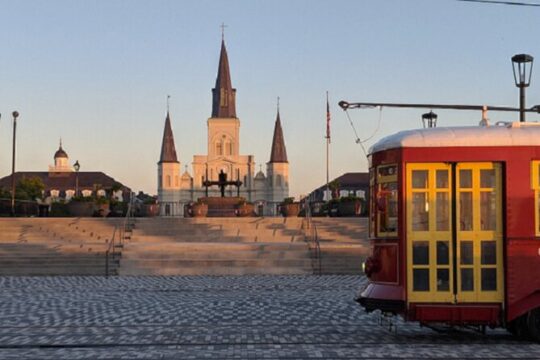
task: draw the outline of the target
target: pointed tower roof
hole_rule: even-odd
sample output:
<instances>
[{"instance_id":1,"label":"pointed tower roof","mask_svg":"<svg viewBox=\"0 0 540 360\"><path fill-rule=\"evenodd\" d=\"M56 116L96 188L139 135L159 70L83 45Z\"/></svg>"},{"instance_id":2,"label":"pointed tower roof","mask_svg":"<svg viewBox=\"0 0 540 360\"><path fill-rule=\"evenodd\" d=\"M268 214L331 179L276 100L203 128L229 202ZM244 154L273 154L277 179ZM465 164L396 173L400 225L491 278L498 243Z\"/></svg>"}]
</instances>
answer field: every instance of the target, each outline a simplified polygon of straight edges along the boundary
<instances>
[{"instance_id":1,"label":"pointed tower roof","mask_svg":"<svg viewBox=\"0 0 540 360\"><path fill-rule=\"evenodd\" d=\"M212 118L236 118L235 99L235 95L236 89L233 89L230 74L228 57L224 41L222 39L218 71L215 86L216 87L212 89L213 97Z\"/></svg>"},{"instance_id":2,"label":"pointed tower roof","mask_svg":"<svg viewBox=\"0 0 540 360\"><path fill-rule=\"evenodd\" d=\"M59 158L68 158L68 156L67 154L62 147L62 141L60 138L59 149L55 152L54 157L54 159Z\"/></svg>"},{"instance_id":3,"label":"pointed tower roof","mask_svg":"<svg viewBox=\"0 0 540 360\"><path fill-rule=\"evenodd\" d=\"M167 112L163 136L161 152L159 163L178 163L173 134L170 119L169 112Z\"/></svg>"},{"instance_id":4,"label":"pointed tower roof","mask_svg":"<svg viewBox=\"0 0 540 360\"><path fill-rule=\"evenodd\" d=\"M277 116L275 124L273 139L272 144L271 154L269 163L288 163L285 144L280 119L279 108L278 106Z\"/></svg>"}]
</instances>

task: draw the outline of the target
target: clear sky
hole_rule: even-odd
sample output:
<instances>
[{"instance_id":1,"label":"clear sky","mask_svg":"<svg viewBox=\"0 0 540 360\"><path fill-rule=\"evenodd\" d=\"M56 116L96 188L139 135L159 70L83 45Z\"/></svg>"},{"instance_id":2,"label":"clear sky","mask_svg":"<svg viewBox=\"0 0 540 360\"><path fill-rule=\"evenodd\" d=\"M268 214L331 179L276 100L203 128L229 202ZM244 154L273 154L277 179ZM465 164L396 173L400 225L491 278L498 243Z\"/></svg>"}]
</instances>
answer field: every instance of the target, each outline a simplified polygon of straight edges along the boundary
<instances>
[{"instance_id":1,"label":"clear sky","mask_svg":"<svg viewBox=\"0 0 540 360\"><path fill-rule=\"evenodd\" d=\"M217 72L222 22L227 25L225 36L234 86L237 90L237 114L241 121L241 154L254 154L257 165L268 162L278 95L281 99L281 117L290 165L291 195L305 194L325 182L325 150L326 90L330 93L332 123L331 178L346 172L366 171L367 163L343 111L337 105L337 101L415 102L518 105L518 90L514 84L510 59L516 53L530 53L540 62L540 8L469 3L450 0L388 0L322 1L307 0L243 1L89 1L24 1L0 0L0 29L0 177L11 172L11 111L19 110L17 170L46 171L61 138L72 163L79 159L82 171L103 171L134 189L156 194L157 168L166 109L166 94L171 94L171 116L177 150L182 166L191 164L193 154L206 154L206 121L211 112L211 92ZM380 129L366 145L396 131L419 127L422 110L383 109ZM350 115L362 139L371 136L378 126L379 110L350 110ZM439 111L439 126L477 125L480 113ZM540 104L540 66L536 66L527 95L528 105ZM492 120L517 120L519 115L489 113ZM539 115L529 115L529 120L540 120Z\"/></svg>"}]
</instances>

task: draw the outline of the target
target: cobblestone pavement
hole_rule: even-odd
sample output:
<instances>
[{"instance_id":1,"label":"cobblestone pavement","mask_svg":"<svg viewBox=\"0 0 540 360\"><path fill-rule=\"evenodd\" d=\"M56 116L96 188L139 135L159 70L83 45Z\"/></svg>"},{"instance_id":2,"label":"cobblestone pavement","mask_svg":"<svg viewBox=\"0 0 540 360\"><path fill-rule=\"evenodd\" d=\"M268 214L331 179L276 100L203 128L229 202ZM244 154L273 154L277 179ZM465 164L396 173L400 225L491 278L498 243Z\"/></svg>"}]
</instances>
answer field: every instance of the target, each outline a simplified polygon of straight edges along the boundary
<instances>
[{"instance_id":1,"label":"cobblestone pavement","mask_svg":"<svg viewBox=\"0 0 540 360\"><path fill-rule=\"evenodd\" d=\"M353 300L354 295L365 279L357 276L251 276L247 277L116 277L107 279L99 277L0 277L0 359L208 359L293 359L424 358L540 358L540 345L515 339L504 330L490 330L484 335L469 331L437 332L412 323L397 322L397 332L392 332L380 325L378 314L366 314Z\"/></svg>"}]
</instances>

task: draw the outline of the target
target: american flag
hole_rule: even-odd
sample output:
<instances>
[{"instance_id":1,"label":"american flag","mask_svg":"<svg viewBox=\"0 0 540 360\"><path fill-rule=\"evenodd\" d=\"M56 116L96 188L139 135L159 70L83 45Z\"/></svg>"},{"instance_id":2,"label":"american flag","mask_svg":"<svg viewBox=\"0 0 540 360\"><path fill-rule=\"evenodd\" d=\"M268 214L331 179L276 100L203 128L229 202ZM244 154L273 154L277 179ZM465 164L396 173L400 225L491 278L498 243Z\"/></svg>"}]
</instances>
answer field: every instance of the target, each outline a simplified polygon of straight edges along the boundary
<instances>
[{"instance_id":1,"label":"american flag","mask_svg":"<svg viewBox=\"0 0 540 360\"><path fill-rule=\"evenodd\" d=\"M328 91L327 93L327 113L326 130L326 139L327 137L329 144L330 142L330 118L331 120L330 112L328 96Z\"/></svg>"}]
</instances>

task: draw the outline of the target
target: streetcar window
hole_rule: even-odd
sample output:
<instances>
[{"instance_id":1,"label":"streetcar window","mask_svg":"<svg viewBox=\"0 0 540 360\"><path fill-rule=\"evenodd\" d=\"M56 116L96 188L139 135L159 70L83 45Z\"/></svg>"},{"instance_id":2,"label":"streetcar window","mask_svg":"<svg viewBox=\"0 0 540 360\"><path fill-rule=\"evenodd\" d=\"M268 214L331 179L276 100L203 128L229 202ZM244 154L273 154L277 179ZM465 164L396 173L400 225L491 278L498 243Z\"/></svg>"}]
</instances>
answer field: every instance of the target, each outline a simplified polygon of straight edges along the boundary
<instances>
[{"instance_id":1,"label":"streetcar window","mask_svg":"<svg viewBox=\"0 0 540 360\"><path fill-rule=\"evenodd\" d=\"M377 214L375 219L377 222L377 236L397 236L398 214L398 194L397 171L397 165L385 165L377 167L376 192L374 203L374 213Z\"/></svg>"},{"instance_id":2,"label":"streetcar window","mask_svg":"<svg viewBox=\"0 0 540 360\"><path fill-rule=\"evenodd\" d=\"M449 246L447 241L438 241L436 242L437 246L437 251L436 255L437 261L437 265L448 265L449 263Z\"/></svg>"},{"instance_id":3,"label":"streetcar window","mask_svg":"<svg viewBox=\"0 0 540 360\"><path fill-rule=\"evenodd\" d=\"M473 291L474 289L474 284L473 269L471 268L462 268L460 274L461 272L461 290L464 291Z\"/></svg>"},{"instance_id":4,"label":"streetcar window","mask_svg":"<svg viewBox=\"0 0 540 360\"><path fill-rule=\"evenodd\" d=\"M415 189L424 189L428 187L428 170L413 170L412 173L412 187Z\"/></svg>"},{"instance_id":5,"label":"streetcar window","mask_svg":"<svg viewBox=\"0 0 540 360\"><path fill-rule=\"evenodd\" d=\"M485 268L481 269L481 287L482 291L496 291L497 289L497 269L495 268Z\"/></svg>"},{"instance_id":6,"label":"streetcar window","mask_svg":"<svg viewBox=\"0 0 540 360\"><path fill-rule=\"evenodd\" d=\"M496 265L497 261L496 256L496 243L497 242L489 240L491 241L481 241L481 264L484 265Z\"/></svg>"},{"instance_id":7,"label":"streetcar window","mask_svg":"<svg viewBox=\"0 0 540 360\"><path fill-rule=\"evenodd\" d=\"M449 229L450 216L449 211L449 192L436 192L436 231L448 231Z\"/></svg>"},{"instance_id":8,"label":"streetcar window","mask_svg":"<svg viewBox=\"0 0 540 360\"><path fill-rule=\"evenodd\" d=\"M412 227L413 231L429 231L429 200L427 192L413 192L412 207Z\"/></svg>"},{"instance_id":9,"label":"streetcar window","mask_svg":"<svg viewBox=\"0 0 540 360\"><path fill-rule=\"evenodd\" d=\"M460 227L459 230L464 231L471 231L473 224L473 200L471 191L461 191L459 194L460 197L459 206Z\"/></svg>"},{"instance_id":10,"label":"streetcar window","mask_svg":"<svg viewBox=\"0 0 540 360\"><path fill-rule=\"evenodd\" d=\"M429 265L429 242L427 241L415 241L413 244L413 264L416 265Z\"/></svg>"},{"instance_id":11,"label":"streetcar window","mask_svg":"<svg viewBox=\"0 0 540 360\"><path fill-rule=\"evenodd\" d=\"M480 171L480 187L483 188L493 188L496 186L495 183L495 170L493 169L483 169L481 170Z\"/></svg>"},{"instance_id":12,"label":"streetcar window","mask_svg":"<svg viewBox=\"0 0 540 360\"><path fill-rule=\"evenodd\" d=\"M459 171L459 176L460 178L459 182L459 186L462 188L472 188L472 170L470 169L464 169Z\"/></svg>"},{"instance_id":13,"label":"streetcar window","mask_svg":"<svg viewBox=\"0 0 540 360\"><path fill-rule=\"evenodd\" d=\"M463 265L473 265L473 242L471 241L461 241L460 246L460 263Z\"/></svg>"},{"instance_id":14,"label":"streetcar window","mask_svg":"<svg viewBox=\"0 0 540 360\"><path fill-rule=\"evenodd\" d=\"M416 291L428 291L430 290L429 283L429 269L419 268L421 269L413 269L413 290Z\"/></svg>"},{"instance_id":15,"label":"streetcar window","mask_svg":"<svg viewBox=\"0 0 540 360\"><path fill-rule=\"evenodd\" d=\"M496 230L496 226L497 218L496 216L497 212L497 197L495 191L480 191L480 209L481 231L489 230L493 231Z\"/></svg>"},{"instance_id":16,"label":"streetcar window","mask_svg":"<svg viewBox=\"0 0 540 360\"><path fill-rule=\"evenodd\" d=\"M449 291L449 269L443 269L437 269L437 291Z\"/></svg>"},{"instance_id":17,"label":"streetcar window","mask_svg":"<svg viewBox=\"0 0 540 360\"><path fill-rule=\"evenodd\" d=\"M535 201L535 233L537 237L540 237L540 160L535 160L537 161L532 161L531 166L531 186L534 191Z\"/></svg>"},{"instance_id":18,"label":"streetcar window","mask_svg":"<svg viewBox=\"0 0 540 360\"><path fill-rule=\"evenodd\" d=\"M445 170L436 170L436 188L441 189L445 189L449 187L448 180L448 170L444 169Z\"/></svg>"}]
</instances>

